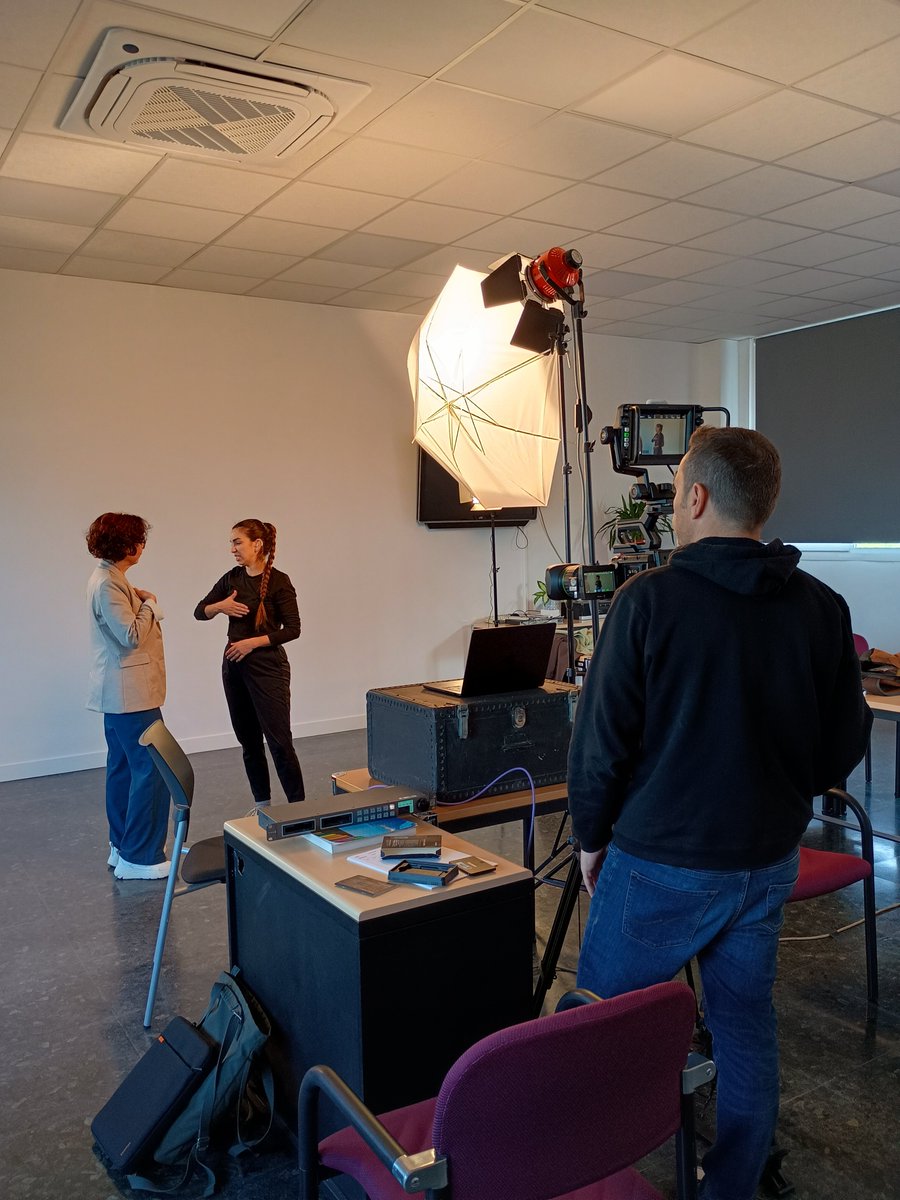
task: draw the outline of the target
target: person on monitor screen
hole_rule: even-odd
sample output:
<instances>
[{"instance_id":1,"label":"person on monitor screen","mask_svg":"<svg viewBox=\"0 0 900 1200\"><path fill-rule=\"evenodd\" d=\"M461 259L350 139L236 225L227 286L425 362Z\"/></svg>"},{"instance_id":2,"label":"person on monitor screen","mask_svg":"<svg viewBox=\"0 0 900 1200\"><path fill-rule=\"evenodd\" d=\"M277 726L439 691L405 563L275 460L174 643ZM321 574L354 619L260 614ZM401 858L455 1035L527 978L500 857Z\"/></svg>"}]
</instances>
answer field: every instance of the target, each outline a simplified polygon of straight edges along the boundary
<instances>
[{"instance_id":1,"label":"person on monitor screen","mask_svg":"<svg viewBox=\"0 0 900 1200\"><path fill-rule=\"evenodd\" d=\"M263 740L268 744L279 780L289 802L304 801L305 791L300 765L293 744L290 721L290 665L283 644L300 637L301 625L295 589L288 575L274 567L277 528L273 525L254 518L239 521L231 530L231 551L236 563L197 605L193 616L198 620L208 620L222 613L228 617L228 639L223 657L222 678L233 729L242 748L244 764L255 805L267 805L271 798L270 781Z\"/></svg>"},{"instance_id":2,"label":"person on monitor screen","mask_svg":"<svg viewBox=\"0 0 900 1200\"><path fill-rule=\"evenodd\" d=\"M652 448L652 452L654 456L660 456L663 454L664 442L663 424L657 423L655 427L655 432L651 440Z\"/></svg>"},{"instance_id":3,"label":"person on monitor screen","mask_svg":"<svg viewBox=\"0 0 900 1200\"><path fill-rule=\"evenodd\" d=\"M125 574L141 560L150 526L141 516L122 513L104 513L92 522L86 536L88 551L99 561L90 578L87 591L93 659L87 708L104 713L104 732L107 746L106 809L109 828L108 866L113 867L116 879L166 879L170 866L164 850L168 826L169 794L146 748L138 742L142 732L160 718L167 688L161 622L163 614L154 593L132 586Z\"/></svg>"},{"instance_id":4,"label":"person on monitor screen","mask_svg":"<svg viewBox=\"0 0 900 1200\"><path fill-rule=\"evenodd\" d=\"M779 1103L778 1048L772 994L783 908L798 878L799 842L812 813L812 798L843 780L864 754L872 719L863 698L847 605L839 594L798 568L800 551L777 540L764 544L760 535L778 496L781 470L777 450L766 438L751 429L702 427L694 435L676 474L673 522L678 547L665 567L636 574L617 592L603 626L578 706L568 767L569 806L591 904L578 967L578 985L608 997L672 978L695 955L700 963L704 1001L718 1073L716 1142L704 1158L703 1200L752 1200L770 1150Z\"/></svg>"}]
</instances>

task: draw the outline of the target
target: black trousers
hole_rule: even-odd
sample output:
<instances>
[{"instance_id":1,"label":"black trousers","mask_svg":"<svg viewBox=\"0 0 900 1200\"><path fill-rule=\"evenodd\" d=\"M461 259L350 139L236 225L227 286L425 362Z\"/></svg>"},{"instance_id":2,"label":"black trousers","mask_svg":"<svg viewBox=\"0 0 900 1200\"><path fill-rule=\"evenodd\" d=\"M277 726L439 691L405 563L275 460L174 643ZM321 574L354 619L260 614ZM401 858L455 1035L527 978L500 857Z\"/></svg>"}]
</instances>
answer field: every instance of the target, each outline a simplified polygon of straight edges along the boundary
<instances>
[{"instance_id":1,"label":"black trousers","mask_svg":"<svg viewBox=\"0 0 900 1200\"><path fill-rule=\"evenodd\" d=\"M225 694L234 731L242 748L244 764L255 803L268 803L271 798L270 780L263 739L268 744L279 780L289 803L305 799L303 776L293 743L290 725L290 664L282 646L273 646L254 651L238 663L223 659L222 675Z\"/></svg>"}]
</instances>

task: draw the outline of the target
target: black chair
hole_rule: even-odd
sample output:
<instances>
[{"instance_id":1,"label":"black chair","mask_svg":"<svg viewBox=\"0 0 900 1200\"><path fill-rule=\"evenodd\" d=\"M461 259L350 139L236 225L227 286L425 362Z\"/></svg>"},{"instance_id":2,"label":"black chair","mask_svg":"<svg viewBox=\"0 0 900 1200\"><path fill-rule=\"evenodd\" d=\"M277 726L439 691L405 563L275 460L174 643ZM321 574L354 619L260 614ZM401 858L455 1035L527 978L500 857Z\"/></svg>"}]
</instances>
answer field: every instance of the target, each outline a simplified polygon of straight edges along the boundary
<instances>
[{"instance_id":1,"label":"black chair","mask_svg":"<svg viewBox=\"0 0 900 1200\"><path fill-rule=\"evenodd\" d=\"M189 826L194 787L194 773L188 758L161 720L157 720L142 733L139 740L148 750L171 795L175 836L171 857L171 867L165 892L154 954L151 976L143 1024L148 1029L151 1023L172 903L175 897L218 883L224 883L226 877L224 836L220 835L199 841L184 851Z\"/></svg>"}]
</instances>

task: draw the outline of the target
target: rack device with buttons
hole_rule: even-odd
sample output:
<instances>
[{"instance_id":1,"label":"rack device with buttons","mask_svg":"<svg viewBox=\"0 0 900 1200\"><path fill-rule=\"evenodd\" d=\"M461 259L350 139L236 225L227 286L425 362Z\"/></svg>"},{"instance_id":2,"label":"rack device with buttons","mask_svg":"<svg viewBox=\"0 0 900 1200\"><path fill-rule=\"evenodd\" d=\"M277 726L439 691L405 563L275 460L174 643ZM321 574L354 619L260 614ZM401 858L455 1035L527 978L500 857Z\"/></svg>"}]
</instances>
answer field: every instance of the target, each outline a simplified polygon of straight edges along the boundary
<instances>
[{"instance_id":1,"label":"rack device with buttons","mask_svg":"<svg viewBox=\"0 0 900 1200\"><path fill-rule=\"evenodd\" d=\"M433 822L434 799L405 787L374 787L364 792L331 796L321 799L309 798L303 802L264 807L258 810L259 826L265 830L267 840L271 841L344 826L394 817L414 817Z\"/></svg>"}]
</instances>

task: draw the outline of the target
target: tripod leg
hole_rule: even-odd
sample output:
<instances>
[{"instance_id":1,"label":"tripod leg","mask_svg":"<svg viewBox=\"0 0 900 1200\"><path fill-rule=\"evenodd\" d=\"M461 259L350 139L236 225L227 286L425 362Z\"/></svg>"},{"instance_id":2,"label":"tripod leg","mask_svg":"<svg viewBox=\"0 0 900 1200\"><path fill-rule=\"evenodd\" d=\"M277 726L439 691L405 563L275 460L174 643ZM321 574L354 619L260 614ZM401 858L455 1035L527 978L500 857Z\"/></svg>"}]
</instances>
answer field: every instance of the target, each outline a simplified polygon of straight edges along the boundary
<instances>
[{"instance_id":1,"label":"tripod leg","mask_svg":"<svg viewBox=\"0 0 900 1200\"><path fill-rule=\"evenodd\" d=\"M539 1017L548 991L554 980L559 957L582 884L581 866L578 851L573 850L566 880L562 890L541 963L540 976L534 993L534 1014Z\"/></svg>"}]
</instances>

